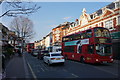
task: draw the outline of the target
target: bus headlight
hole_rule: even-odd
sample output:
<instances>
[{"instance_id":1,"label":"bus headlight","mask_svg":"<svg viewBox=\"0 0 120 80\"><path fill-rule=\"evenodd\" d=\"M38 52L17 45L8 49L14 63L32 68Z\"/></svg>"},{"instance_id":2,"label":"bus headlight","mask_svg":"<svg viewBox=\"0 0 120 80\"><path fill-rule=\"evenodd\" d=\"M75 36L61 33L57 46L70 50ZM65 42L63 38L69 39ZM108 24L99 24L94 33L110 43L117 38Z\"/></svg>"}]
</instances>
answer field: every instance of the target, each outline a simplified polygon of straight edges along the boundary
<instances>
[{"instance_id":1,"label":"bus headlight","mask_svg":"<svg viewBox=\"0 0 120 80\"><path fill-rule=\"evenodd\" d=\"M110 60L113 61L113 59Z\"/></svg>"}]
</instances>

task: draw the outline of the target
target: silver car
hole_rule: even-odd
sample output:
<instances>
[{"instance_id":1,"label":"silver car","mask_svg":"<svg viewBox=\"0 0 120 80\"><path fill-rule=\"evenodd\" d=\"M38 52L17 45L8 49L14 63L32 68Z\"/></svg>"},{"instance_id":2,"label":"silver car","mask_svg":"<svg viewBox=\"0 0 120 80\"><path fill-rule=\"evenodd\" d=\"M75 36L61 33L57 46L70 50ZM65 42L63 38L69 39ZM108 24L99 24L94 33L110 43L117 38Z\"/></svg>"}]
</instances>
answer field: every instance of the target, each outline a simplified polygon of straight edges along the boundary
<instances>
[{"instance_id":1,"label":"silver car","mask_svg":"<svg viewBox=\"0 0 120 80\"><path fill-rule=\"evenodd\" d=\"M48 64L49 65L56 63L60 63L64 64L65 63L65 59L64 58L61 54L62 53L56 52L51 52L45 55L44 56L43 58L44 62Z\"/></svg>"}]
</instances>

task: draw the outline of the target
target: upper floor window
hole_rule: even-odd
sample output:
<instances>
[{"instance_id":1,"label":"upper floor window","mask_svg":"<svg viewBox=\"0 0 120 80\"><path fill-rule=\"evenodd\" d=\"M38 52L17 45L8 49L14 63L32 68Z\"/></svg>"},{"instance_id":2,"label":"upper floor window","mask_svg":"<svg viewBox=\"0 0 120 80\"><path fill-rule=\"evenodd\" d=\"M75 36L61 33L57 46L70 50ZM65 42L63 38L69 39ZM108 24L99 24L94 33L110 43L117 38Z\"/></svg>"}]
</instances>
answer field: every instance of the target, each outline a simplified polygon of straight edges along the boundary
<instances>
[{"instance_id":1,"label":"upper floor window","mask_svg":"<svg viewBox=\"0 0 120 80\"><path fill-rule=\"evenodd\" d=\"M120 25L120 15L118 18L118 25Z\"/></svg>"},{"instance_id":2,"label":"upper floor window","mask_svg":"<svg viewBox=\"0 0 120 80\"><path fill-rule=\"evenodd\" d=\"M113 27L113 20L112 19L105 22L105 27L109 29L112 29Z\"/></svg>"},{"instance_id":3,"label":"upper floor window","mask_svg":"<svg viewBox=\"0 0 120 80\"><path fill-rule=\"evenodd\" d=\"M120 3L118 2L116 2L116 7L119 8L120 7Z\"/></svg>"}]
</instances>

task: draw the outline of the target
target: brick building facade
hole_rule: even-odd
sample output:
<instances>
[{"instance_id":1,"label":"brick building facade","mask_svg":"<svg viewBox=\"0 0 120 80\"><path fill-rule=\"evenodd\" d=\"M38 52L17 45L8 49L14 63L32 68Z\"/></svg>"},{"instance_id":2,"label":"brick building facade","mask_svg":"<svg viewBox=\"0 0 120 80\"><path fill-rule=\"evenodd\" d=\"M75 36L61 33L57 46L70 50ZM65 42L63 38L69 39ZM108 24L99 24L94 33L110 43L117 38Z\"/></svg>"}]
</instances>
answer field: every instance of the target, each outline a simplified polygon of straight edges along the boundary
<instances>
[{"instance_id":1,"label":"brick building facade","mask_svg":"<svg viewBox=\"0 0 120 80\"><path fill-rule=\"evenodd\" d=\"M64 35L62 29L63 31L63 27L64 28L70 24L69 22L64 22L66 23L61 24L55 28L52 29L52 34L53 32L52 37L53 40L52 41L53 45L61 45L61 43L63 35Z\"/></svg>"}]
</instances>

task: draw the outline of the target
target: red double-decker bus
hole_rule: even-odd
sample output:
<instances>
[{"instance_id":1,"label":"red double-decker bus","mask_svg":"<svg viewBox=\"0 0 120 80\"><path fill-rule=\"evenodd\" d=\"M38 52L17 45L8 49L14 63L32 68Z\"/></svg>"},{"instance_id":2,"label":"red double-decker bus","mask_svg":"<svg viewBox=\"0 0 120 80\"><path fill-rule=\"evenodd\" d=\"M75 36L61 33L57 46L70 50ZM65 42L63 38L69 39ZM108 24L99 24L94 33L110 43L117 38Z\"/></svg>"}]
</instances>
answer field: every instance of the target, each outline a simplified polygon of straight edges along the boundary
<instances>
[{"instance_id":1,"label":"red double-decker bus","mask_svg":"<svg viewBox=\"0 0 120 80\"><path fill-rule=\"evenodd\" d=\"M101 27L95 27L84 31L82 31L69 35L63 37L62 40L62 55L67 59L76 60L81 62L92 63L104 63L105 61L105 63L109 62L107 63L111 63L113 62L112 53L112 46L110 34L109 30L105 28Z\"/></svg>"},{"instance_id":2,"label":"red double-decker bus","mask_svg":"<svg viewBox=\"0 0 120 80\"><path fill-rule=\"evenodd\" d=\"M28 53L32 53L32 52L34 48L34 43L27 43L27 51Z\"/></svg>"}]
</instances>

